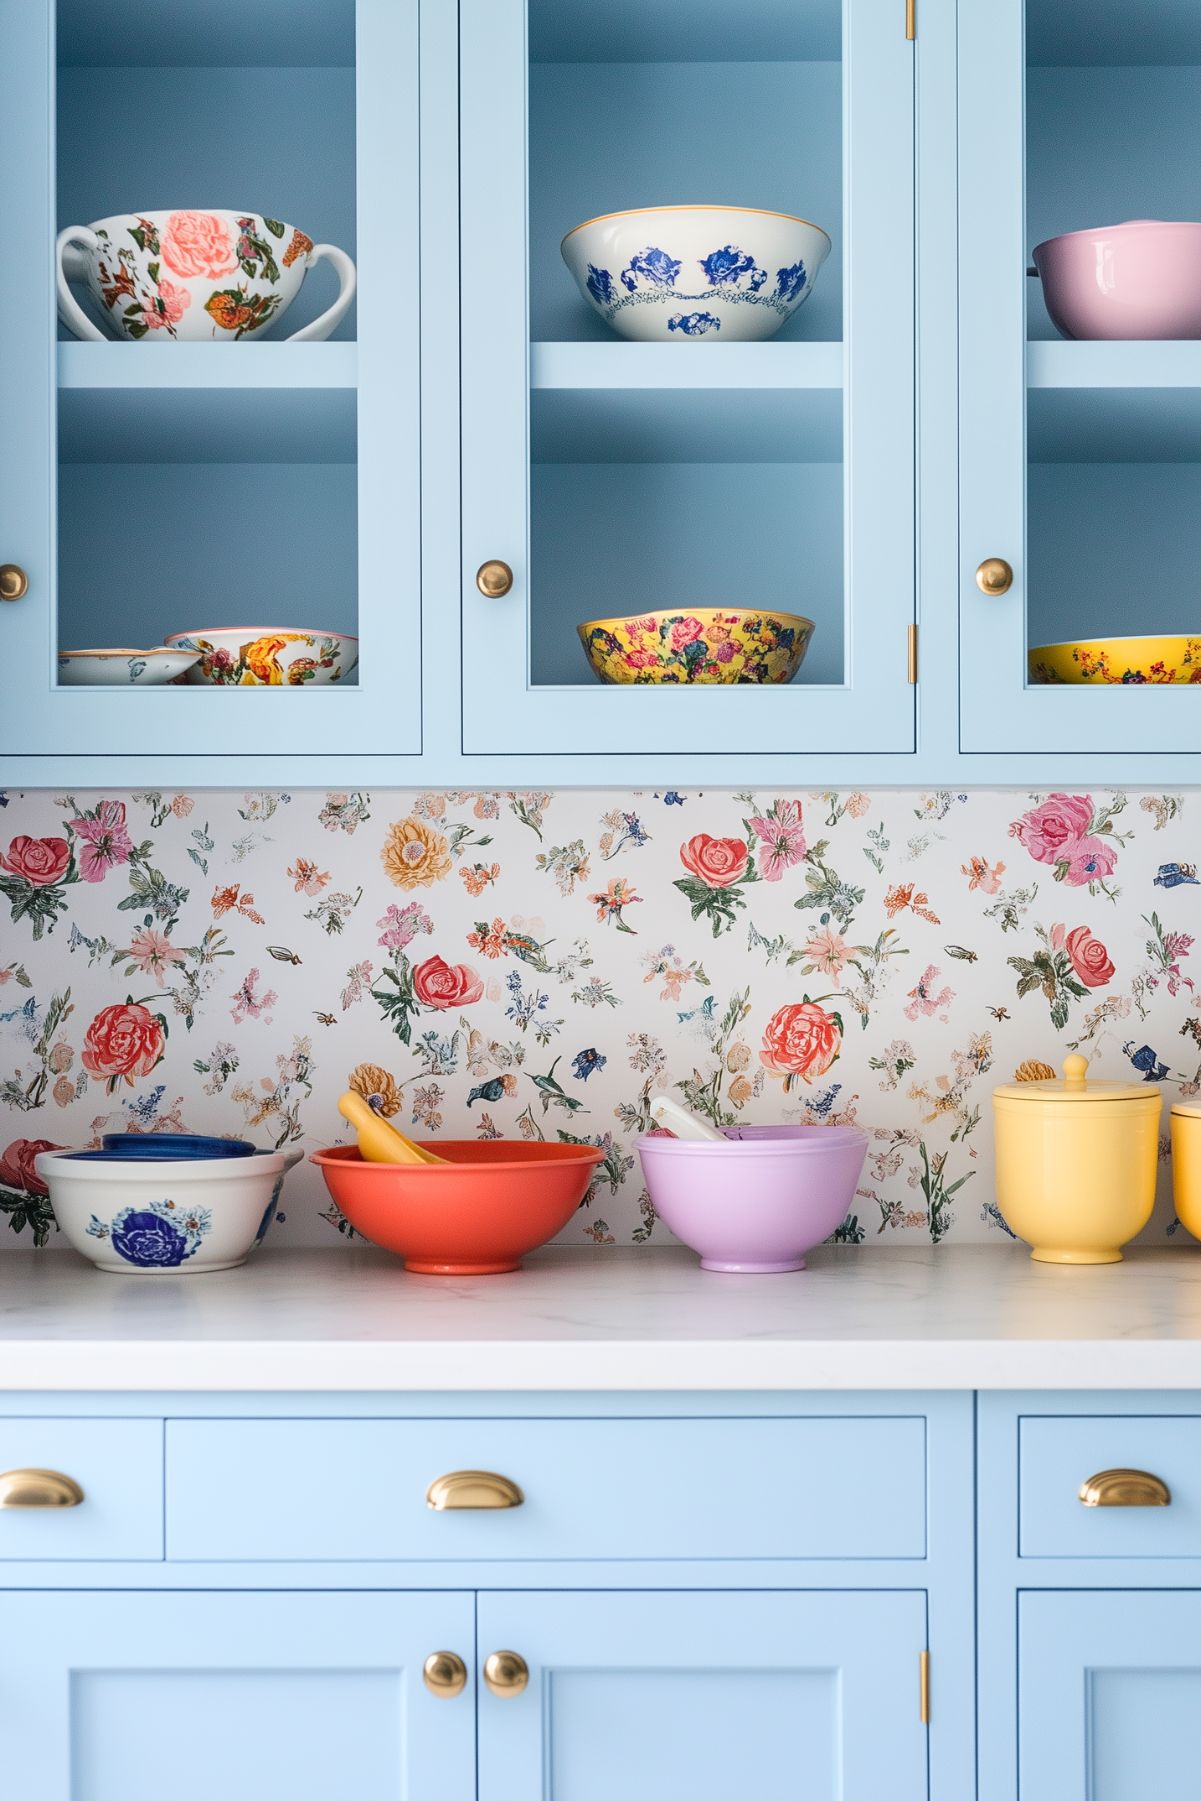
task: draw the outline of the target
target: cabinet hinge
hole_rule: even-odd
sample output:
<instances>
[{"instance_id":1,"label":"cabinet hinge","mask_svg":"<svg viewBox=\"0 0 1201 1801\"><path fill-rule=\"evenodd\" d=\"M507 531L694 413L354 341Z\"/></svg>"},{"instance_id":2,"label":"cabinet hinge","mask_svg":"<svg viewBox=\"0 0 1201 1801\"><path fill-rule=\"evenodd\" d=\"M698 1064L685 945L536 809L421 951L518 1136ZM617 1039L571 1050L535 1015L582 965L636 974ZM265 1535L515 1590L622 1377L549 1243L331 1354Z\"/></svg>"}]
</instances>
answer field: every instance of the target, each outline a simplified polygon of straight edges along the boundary
<instances>
[{"instance_id":1,"label":"cabinet hinge","mask_svg":"<svg viewBox=\"0 0 1201 1801\"><path fill-rule=\"evenodd\" d=\"M906 0L905 25L905 34L907 41L912 42L916 40L917 32L916 5L918 0Z\"/></svg>"},{"instance_id":2,"label":"cabinet hinge","mask_svg":"<svg viewBox=\"0 0 1201 1801\"><path fill-rule=\"evenodd\" d=\"M925 1648L919 1654L919 1704L920 1720L923 1725L929 1724L930 1718L930 1652Z\"/></svg>"},{"instance_id":3,"label":"cabinet hinge","mask_svg":"<svg viewBox=\"0 0 1201 1801\"><path fill-rule=\"evenodd\" d=\"M918 678L918 627L916 623L911 623L907 629L907 680L910 685L916 685Z\"/></svg>"}]
</instances>

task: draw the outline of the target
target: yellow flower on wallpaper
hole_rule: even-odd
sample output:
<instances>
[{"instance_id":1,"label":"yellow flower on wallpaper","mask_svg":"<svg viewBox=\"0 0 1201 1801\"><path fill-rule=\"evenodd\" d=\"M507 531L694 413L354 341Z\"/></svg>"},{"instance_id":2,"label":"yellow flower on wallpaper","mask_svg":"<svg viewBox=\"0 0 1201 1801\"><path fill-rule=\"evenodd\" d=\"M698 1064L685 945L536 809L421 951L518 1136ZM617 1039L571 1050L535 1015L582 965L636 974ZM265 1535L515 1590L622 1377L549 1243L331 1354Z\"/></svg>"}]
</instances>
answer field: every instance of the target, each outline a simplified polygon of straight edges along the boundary
<instances>
[{"instance_id":1,"label":"yellow flower on wallpaper","mask_svg":"<svg viewBox=\"0 0 1201 1801\"><path fill-rule=\"evenodd\" d=\"M407 889L430 885L443 879L451 870L451 857L446 837L425 822L412 816L395 823L389 828L382 853L384 867L393 883Z\"/></svg>"},{"instance_id":2,"label":"yellow flower on wallpaper","mask_svg":"<svg viewBox=\"0 0 1201 1801\"><path fill-rule=\"evenodd\" d=\"M402 1102L401 1089L391 1074L381 1066L369 1063L361 1063L350 1073L349 1087L366 1099L373 1108L386 1118L395 1114L400 1110Z\"/></svg>"}]
</instances>

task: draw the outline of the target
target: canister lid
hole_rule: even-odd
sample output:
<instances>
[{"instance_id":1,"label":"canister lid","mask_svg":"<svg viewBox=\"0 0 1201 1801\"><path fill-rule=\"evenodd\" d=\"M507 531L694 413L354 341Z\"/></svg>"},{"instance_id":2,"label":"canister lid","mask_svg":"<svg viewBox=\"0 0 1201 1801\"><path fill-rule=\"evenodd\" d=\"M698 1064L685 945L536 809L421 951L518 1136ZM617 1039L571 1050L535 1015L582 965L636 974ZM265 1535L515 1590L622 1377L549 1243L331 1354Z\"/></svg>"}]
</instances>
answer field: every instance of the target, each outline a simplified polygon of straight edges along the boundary
<instances>
[{"instance_id":1,"label":"canister lid","mask_svg":"<svg viewBox=\"0 0 1201 1801\"><path fill-rule=\"evenodd\" d=\"M1123 1081L1087 1079L1088 1059L1080 1054L1068 1055L1062 1065L1063 1076L1048 1079L1022 1080L1000 1086L994 1090L994 1097L1026 1101L1086 1102L1146 1099L1153 1093L1158 1100L1158 1089L1148 1084Z\"/></svg>"},{"instance_id":2,"label":"canister lid","mask_svg":"<svg viewBox=\"0 0 1201 1801\"><path fill-rule=\"evenodd\" d=\"M1170 1111L1172 1115L1189 1118L1201 1118L1201 1106L1188 1105L1178 1100L1172 1104Z\"/></svg>"}]
</instances>

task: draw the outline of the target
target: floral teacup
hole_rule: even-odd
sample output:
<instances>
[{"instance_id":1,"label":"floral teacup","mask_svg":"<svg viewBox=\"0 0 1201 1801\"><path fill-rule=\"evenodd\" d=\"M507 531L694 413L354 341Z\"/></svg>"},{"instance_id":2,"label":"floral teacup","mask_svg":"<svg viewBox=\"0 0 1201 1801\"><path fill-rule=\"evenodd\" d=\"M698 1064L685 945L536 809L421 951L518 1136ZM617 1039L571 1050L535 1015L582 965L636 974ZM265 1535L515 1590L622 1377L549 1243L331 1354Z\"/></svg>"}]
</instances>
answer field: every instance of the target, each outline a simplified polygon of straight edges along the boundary
<instances>
[{"instance_id":1,"label":"floral teacup","mask_svg":"<svg viewBox=\"0 0 1201 1801\"><path fill-rule=\"evenodd\" d=\"M324 313L291 336L296 341L324 341L346 315L355 294L355 264L345 252L328 244L316 244L303 232L279 220L248 212L208 209L165 211L112 216L87 226L69 226L59 233L57 244L58 311L63 323L80 339L109 341L78 305L67 280L84 278L114 337L146 341L233 342L254 334L283 315L314 262L331 261L341 282L337 299Z\"/></svg>"}]
</instances>

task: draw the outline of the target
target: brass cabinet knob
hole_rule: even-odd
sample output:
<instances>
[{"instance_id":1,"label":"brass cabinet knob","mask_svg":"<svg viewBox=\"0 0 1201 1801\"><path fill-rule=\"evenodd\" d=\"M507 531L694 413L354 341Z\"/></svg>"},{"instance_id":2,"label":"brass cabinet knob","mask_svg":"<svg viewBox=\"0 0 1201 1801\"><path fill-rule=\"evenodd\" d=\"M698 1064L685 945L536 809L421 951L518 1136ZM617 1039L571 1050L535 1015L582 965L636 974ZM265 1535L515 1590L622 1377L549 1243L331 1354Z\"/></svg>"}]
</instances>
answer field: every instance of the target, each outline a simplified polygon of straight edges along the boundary
<instances>
[{"instance_id":1,"label":"brass cabinet knob","mask_svg":"<svg viewBox=\"0 0 1201 1801\"><path fill-rule=\"evenodd\" d=\"M509 592L513 584L513 572L509 565L501 560L490 560L483 563L477 571L476 580L477 587L486 598L493 599L502 597Z\"/></svg>"},{"instance_id":2,"label":"brass cabinet knob","mask_svg":"<svg viewBox=\"0 0 1201 1801\"><path fill-rule=\"evenodd\" d=\"M519 1653L509 1650L492 1652L487 1658L483 1667L484 1682L490 1692L499 1697L504 1698L518 1695L527 1687L529 1676L528 1665Z\"/></svg>"},{"instance_id":3,"label":"brass cabinet knob","mask_svg":"<svg viewBox=\"0 0 1201 1801\"><path fill-rule=\"evenodd\" d=\"M427 1506L434 1510L488 1510L518 1507L524 1503L524 1494L517 1484L503 1475L483 1470L461 1470L443 1474L430 1483L426 1496Z\"/></svg>"},{"instance_id":4,"label":"brass cabinet knob","mask_svg":"<svg viewBox=\"0 0 1201 1801\"><path fill-rule=\"evenodd\" d=\"M984 560L979 566L976 572L976 582L981 591L989 597L997 597L1009 591L1013 581L1013 571L1011 565L1002 558L992 557Z\"/></svg>"},{"instance_id":5,"label":"brass cabinet knob","mask_svg":"<svg viewBox=\"0 0 1201 1801\"><path fill-rule=\"evenodd\" d=\"M14 563L0 564L0 601L7 602L19 600L27 593L29 585L28 577L24 569Z\"/></svg>"},{"instance_id":6,"label":"brass cabinet knob","mask_svg":"<svg viewBox=\"0 0 1201 1801\"><path fill-rule=\"evenodd\" d=\"M425 1660L423 1667L423 1681L432 1694L440 1698L454 1698L463 1692L467 1682L467 1669L463 1659L453 1652L442 1650L431 1653Z\"/></svg>"},{"instance_id":7,"label":"brass cabinet knob","mask_svg":"<svg viewBox=\"0 0 1201 1801\"><path fill-rule=\"evenodd\" d=\"M46 1509L78 1506L84 1499L84 1491L71 1477L53 1470L37 1468L22 1468L0 1473L0 1508Z\"/></svg>"},{"instance_id":8,"label":"brass cabinet knob","mask_svg":"<svg viewBox=\"0 0 1201 1801\"><path fill-rule=\"evenodd\" d=\"M1087 1507L1127 1507L1166 1506L1172 1503L1169 1488L1160 1478L1149 1472L1130 1468L1115 1468L1096 1473L1082 1484L1078 1492L1078 1500Z\"/></svg>"}]
</instances>

